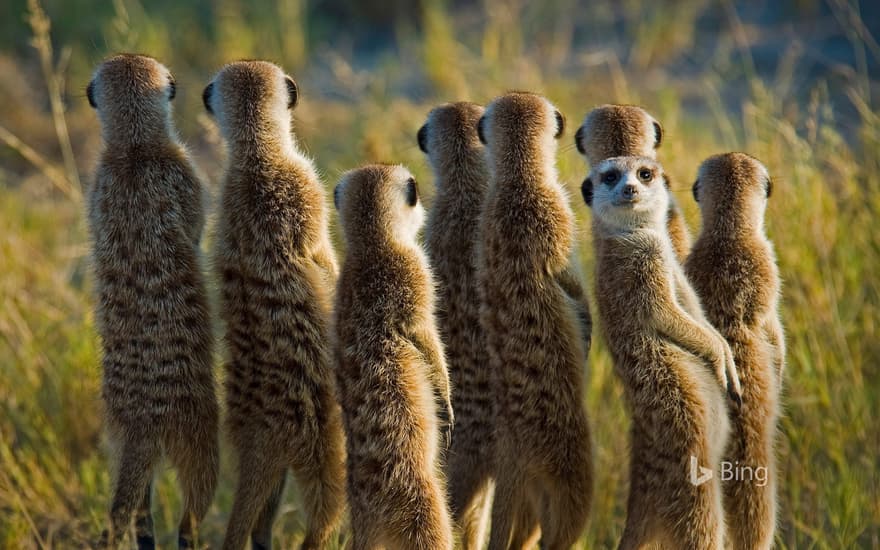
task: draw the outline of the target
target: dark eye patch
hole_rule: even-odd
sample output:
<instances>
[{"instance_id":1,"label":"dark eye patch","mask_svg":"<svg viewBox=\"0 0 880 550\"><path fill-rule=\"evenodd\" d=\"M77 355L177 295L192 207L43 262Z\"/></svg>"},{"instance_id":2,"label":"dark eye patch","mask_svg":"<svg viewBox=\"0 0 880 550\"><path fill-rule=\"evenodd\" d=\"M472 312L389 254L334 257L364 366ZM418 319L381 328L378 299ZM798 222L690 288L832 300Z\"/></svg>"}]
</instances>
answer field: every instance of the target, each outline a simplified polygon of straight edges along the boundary
<instances>
[{"instance_id":1,"label":"dark eye patch","mask_svg":"<svg viewBox=\"0 0 880 550\"><path fill-rule=\"evenodd\" d=\"M619 180L620 176L620 172L615 169L606 172L602 174L601 178L601 182L607 185L612 186Z\"/></svg>"},{"instance_id":2,"label":"dark eye patch","mask_svg":"<svg viewBox=\"0 0 880 550\"><path fill-rule=\"evenodd\" d=\"M202 96L203 103L208 113L213 114L213 110L211 106L210 101L214 86L214 82L208 84L203 91Z\"/></svg>"},{"instance_id":3,"label":"dark eye patch","mask_svg":"<svg viewBox=\"0 0 880 550\"><path fill-rule=\"evenodd\" d=\"M648 168L642 168L638 170L638 174L639 180L644 183L648 183L652 181L654 177L654 174L652 170Z\"/></svg>"},{"instance_id":4,"label":"dark eye patch","mask_svg":"<svg viewBox=\"0 0 880 550\"><path fill-rule=\"evenodd\" d=\"M416 180L413 178L409 178L406 183L406 200L407 204L411 207L415 207L418 203L418 188Z\"/></svg>"}]
</instances>

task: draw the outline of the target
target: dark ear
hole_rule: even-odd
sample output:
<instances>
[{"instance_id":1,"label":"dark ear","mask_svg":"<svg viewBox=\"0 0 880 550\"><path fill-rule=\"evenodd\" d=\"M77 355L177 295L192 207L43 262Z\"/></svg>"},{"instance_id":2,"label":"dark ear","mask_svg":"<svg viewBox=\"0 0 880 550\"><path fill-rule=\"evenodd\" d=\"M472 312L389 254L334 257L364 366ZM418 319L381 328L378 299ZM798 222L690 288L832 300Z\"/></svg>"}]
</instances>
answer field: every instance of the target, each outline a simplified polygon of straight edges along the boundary
<instances>
[{"instance_id":1,"label":"dark ear","mask_svg":"<svg viewBox=\"0 0 880 550\"><path fill-rule=\"evenodd\" d=\"M288 108L291 109L295 107L298 101L298 91L297 86L294 80L290 76L285 76L285 79L289 97Z\"/></svg>"},{"instance_id":2,"label":"dark ear","mask_svg":"<svg viewBox=\"0 0 880 550\"><path fill-rule=\"evenodd\" d=\"M593 195L593 182L588 176L583 182L581 188L582 195L585 202L588 206L592 207Z\"/></svg>"},{"instance_id":3,"label":"dark ear","mask_svg":"<svg viewBox=\"0 0 880 550\"><path fill-rule=\"evenodd\" d=\"M418 144L421 151L426 154L428 153L427 146L427 123L418 130L417 137Z\"/></svg>"},{"instance_id":4,"label":"dark ear","mask_svg":"<svg viewBox=\"0 0 880 550\"><path fill-rule=\"evenodd\" d=\"M341 186L337 185L334 187L333 198L334 202L334 206L338 211L339 207L339 203L340 187Z\"/></svg>"},{"instance_id":5,"label":"dark ear","mask_svg":"<svg viewBox=\"0 0 880 550\"><path fill-rule=\"evenodd\" d=\"M406 191L406 200L407 204L411 207L415 207L418 202L418 187L415 179L410 177L407 182Z\"/></svg>"},{"instance_id":6,"label":"dark ear","mask_svg":"<svg viewBox=\"0 0 880 550\"><path fill-rule=\"evenodd\" d=\"M485 137L484 125L485 123L485 116L482 116L479 120L477 126L477 131L479 140L482 144L487 145L487 141Z\"/></svg>"},{"instance_id":7,"label":"dark ear","mask_svg":"<svg viewBox=\"0 0 880 550\"><path fill-rule=\"evenodd\" d=\"M172 78L169 83L169 101L173 100L176 96L176 83L174 79Z\"/></svg>"},{"instance_id":8,"label":"dark ear","mask_svg":"<svg viewBox=\"0 0 880 550\"><path fill-rule=\"evenodd\" d=\"M563 135L565 127L565 118L559 110L555 110L556 128L556 133L554 136L555 139L559 139Z\"/></svg>"},{"instance_id":9,"label":"dark ear","mask_svg":"<svg viewBox=\"0 0 880 550\"><path fill-rule=\"evenodd\" d=\"M661 145L663 136L663 132L662 127L659 122L653 121L654 134L655 138L654 149L657 149Z\"/></svg>"},{"instance_id":10,"label":"dark ear","mask_svg":"<svg viewBox=\"0 0 880 550\"><path fill-rule=\"evenodd\" d=\"M213 82L207 85L203 91L202 98L204 106L208 113L213 114L213 110L210 102L214 86Z\"/></svg>"},{"instance_id":11,"label":"dark ear","mask_svg":"<svg viewBox=\"0 0 880 550\"><path fill-rule=\"evenodd\" d=\"M575 144L577 149L580 154L585 156L586 154L584 146L582 142L583 141L584 127L582 126L578 128L575 134Z\"/></svg>"},{"instance_id":12,"label":"dark ear","mask_svg":"<svg viewBox=\"0 0 880 550\"><path fill-rule=\"evenodd\" d=\"M699 180L696 180L693 185L692 188L692 192L695 202L699 203Z\"/></svg>"},{"instance_id":13,"label":"dark ear","mask_svg":"<svg viewBox=\"0 0 880 550\"><path fill-rule=\"evenodd\" d=\"M773 186L772 182L773 181L769 178L768 177L765 183L765 188L766 196L768 200L772 193Z\"/></svg>"},{"instance_id":14,"label":"dark ear","mask_svg":"<svg viewBox=\"0 0 880 550\"><path fill-rule=\"evenodd\" d=\"M96 109L97 106L94 95L94 81L90 81L86 89L86 93L89 103L91 107Z\"/></svg>"}]
</instances>

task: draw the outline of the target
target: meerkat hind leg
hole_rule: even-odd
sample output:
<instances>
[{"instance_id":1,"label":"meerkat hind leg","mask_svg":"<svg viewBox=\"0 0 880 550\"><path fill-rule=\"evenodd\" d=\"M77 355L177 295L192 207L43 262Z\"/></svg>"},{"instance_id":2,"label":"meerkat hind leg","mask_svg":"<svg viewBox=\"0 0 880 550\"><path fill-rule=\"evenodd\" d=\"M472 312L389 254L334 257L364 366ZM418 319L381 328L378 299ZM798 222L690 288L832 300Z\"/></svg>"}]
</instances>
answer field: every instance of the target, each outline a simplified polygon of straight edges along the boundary
<instances>
[{"instance_id":1,"label":"meerkat hind leg","mask_svg":"<svg viewBox=\"0 0 880 550\"><path fill-rule=\"evenodd\" d=\"M135 510L144 507L144 500L149 498L148 493L154 470L161 456L161 449L157 437L150 435L142 439L131 437L121 443L118 458L118 467L110 512L111 528L101 536L111 548L115 546L128 530ZM151 547L146 539L144 549ZM147 514L149 517L149 504L147 504Z\"/></svg>"},{"instance_id":2,"label":"meerkat hind leg","mask_svg":"<svg viewBox=\"0 0 880 550\"><path fill-rule=\"evenodd\" d=\"M271 550L272 546L272 529L282 498L286 483L287 475L285 471L276 486L272 491L260 514L252 531L251 536L251 544L252 550Z\"/></svg>"},{"instance_id":3,"label":"meerkat hind leg","mask_svg":"<svg viewBox=\"0 0 880 550\"><path fill-rule=\"evenodd\" d=\"M151 511L151 498L152 482L149 481L140 504L135 514L135 533L138 550L155 550L155 545L154 525Z\"/></svg>"}]
</instances>

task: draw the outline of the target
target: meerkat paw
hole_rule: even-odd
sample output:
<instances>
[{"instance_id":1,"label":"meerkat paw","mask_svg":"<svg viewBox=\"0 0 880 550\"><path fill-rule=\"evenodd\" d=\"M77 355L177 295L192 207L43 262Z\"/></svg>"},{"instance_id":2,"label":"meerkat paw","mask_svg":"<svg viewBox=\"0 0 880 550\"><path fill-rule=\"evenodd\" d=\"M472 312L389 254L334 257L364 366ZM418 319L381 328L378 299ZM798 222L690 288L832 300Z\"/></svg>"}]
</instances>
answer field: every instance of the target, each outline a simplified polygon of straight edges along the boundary
<instances>
[{"instance_id":1,"label":"meerkat paw","mask_svg":"<svg viewBox=\"0 0 880 550\"><path fill-rule=\"evenodd\" d=\"M720 375L720 379L728 394L737 407L742 407L742 388L732 350L725 340L722 337L724 366L723 371Z\"/></svg>"},{"instance_id":2,"label":"meerkat paw","mask_svg":"<svg viewBox=\"0 0 880 550\"><path fill-rule=\"evenodd\" d=\"M454 417L454 413L450 398L446 397L440 405L440 417L443 443L445 449L449 449L451 445L452 435L455 420Z\"/></svg>"}]
</instances>

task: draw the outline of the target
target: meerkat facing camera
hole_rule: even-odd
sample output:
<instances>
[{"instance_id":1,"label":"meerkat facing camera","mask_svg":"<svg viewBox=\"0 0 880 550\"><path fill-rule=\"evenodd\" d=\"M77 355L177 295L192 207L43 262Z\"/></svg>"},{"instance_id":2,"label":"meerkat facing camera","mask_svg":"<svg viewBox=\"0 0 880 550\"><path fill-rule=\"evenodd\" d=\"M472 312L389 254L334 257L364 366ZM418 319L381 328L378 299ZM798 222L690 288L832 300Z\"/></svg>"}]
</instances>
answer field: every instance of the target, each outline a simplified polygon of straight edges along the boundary
<instances>
[{"instance_id":1,"label":"meerkat facing camera","mask_svg":"<svg viewBox=\"0 0 880 550\"><path fill-rule=\"evenodd\" d=\"M495 401L496 451L496 491L493 506L489 549L508 549L515 534L529 529L522 522L522 510L532 508L540 528L542 547L554 549L568 548L577 540L587 521L592 493L591 448L589 428L583 402L586 346L578 310L559 278L571 269L574 217L556 173L554 157L556 141L564 129L564 118L547 99L531 93L513 92L499 97L488 106L477 127L480 138L486 146L491 180L482 215L477 268L481 300L480 321L486 336L492 380L492 396Z\"/></svg>"},{"instance_id":2,"label":"meerkat facing camera","mask_svg":"<svg viewBox=\"0 0 880 550\"><path fill-rule=\"evenodd\" d=\"M425 229L425 244L437 282L439 307L436 312L438 327L444 341L452 391L452 406L456 416L456 424L446 456L446 468L452 515L460 531L461 545L466 549L481 548L485 537L491 501L492 477L493 404L489 391L489 374L483 334L479 327L479 300L475 276L475 248L482 204L488 184L488 173L484 159L484 152L476 131L477 123L484 111L482 106L467 101L442 105L433 109L417 135L419 147L427 155L435 176L435 192Z\"/></svg>"},{"instance_id":3,"label":"meerkat facing camera","mask_svg":"<svg viewBox=\"0 0 880 550\"><path fill-rule=\"evenodd\" d=\"M183 515L179 528L179 547L191 547L197 525L207 512L216 486L219 466L218 409L212 365L213 342L205 282L201 271L199 245L203 222L202 187L189 156L178 141L172 125L170 101L175 97L175 81L166 67L149 56L123 54L111 57L99 66L86 90L89 102L98 112L104 143L93 185L88 189L87 206L95 275L96 323L102 346L102 389L109 440L115 452L116 469L110 514L111 528L103 534L100 545L116 546L136 513L136 536L139 549L154 548L153 522L150 511L152 478L164 452L175 467L184 492Z\"/></svg>"},{"instance_id":4,"label":"meerkat facing camera","mask_svg":"<svg viewBox=\"0 0 880 550\"><path fill-rule=\"evenodd\" d=\"M595 108L587 114L583 123L574 136L577 149L586 159L592 168L605 159L614 157L637 156L656 158L656 150L660 147L663 136L663 129L659 122L642 108L632 105L605 104ZM684 262L691 248L692 238L681 210L673 196L670 194L667 226L679 263Z\"/></svg>"},{"instance_id":5,"label":"meerkat facing camera","mask_svg":"<svg viewBox=\"0 0 880 550\"><path fill-rule=\"evenodd\" d=\"M225 550L243 549L249 536L255 548L271 548L271 528L283 491L287 470L291 469L300 487L307 518L303 549L325 548L344 510L344 438L329 345L333 287L338 273L335 255L330 243L324 190L312 164L296 147L291 130L290 111L299 99L295 82L278 67L263 60L231 63L218 73L202 94L206 109L215 116L228 147L228 164L222 186L214 265L220 283L222 316L226 325L226 389L228 434L238 457L238 483L224 543Z\"/></svg>"},{"instance_id":6,"label":"meerkat facing camera","mask_svg":"<svg viewBox=\"0 0 880 550\"><path fill-rule=\"evenodd\" d=\"M370 165L345 173L333 194L347 246L338 286L335 315L337 371L348 448L348 484L353 550L382 548L447 550L452 548L452 525L447 506L439 452L440 422L446 416L447 432L453 416L445 357L434 317L434 285L427 259L416 239L424 218L415 180L403 166Z\"/></svg>"},{"instance_id":7,"label":"meerkat facing camera","mask_svg":"<svg viewBox=\"0 0 880 550\"><path fill-rule=\"evenodd\" d=\"M693 298L682 299L683 295L693 293L673 252L672 244L665 227L668 195L661 166L648 157L616 157L599 162L582 185L583 196L593 213L593 232L596 255L596 293L602 329L617 372L623 382L632 416L630 482L626 524L620 546L624 550L659 542L663 547L696 550L722 550L725 536L719 469L729 430L724 394L726 386L736 399L741 390L729 346L698 312L692 314ZM709 480L696 478L706 467L715 474Z\"/></svg>"},{"instance_id":8,"label":"meerkat facing camera","mask_svg":"<svg viewBox=\"0 0 880 550\"><path fill-rule=\"evenodd\" d=\"M773 246L765 235L763 219L772 184L767 170L758 160L743 153L729 153L711 157L702 163L692 192L702 211L703 228L685 265L685 270L704 306L707 317L731 345L743 387L743 407L731 410L732 432L725 456L727 462L762 474L760 479L734 479L723 484L730 548L737 550L767 549L772 546L776 523L776 470L774 448L779 410L779 397L785 352L783 330L778 311L780 284Z\"/></svg>"}]
</instances>

